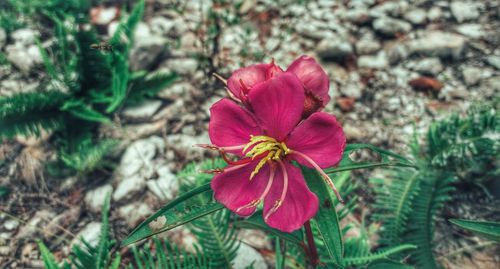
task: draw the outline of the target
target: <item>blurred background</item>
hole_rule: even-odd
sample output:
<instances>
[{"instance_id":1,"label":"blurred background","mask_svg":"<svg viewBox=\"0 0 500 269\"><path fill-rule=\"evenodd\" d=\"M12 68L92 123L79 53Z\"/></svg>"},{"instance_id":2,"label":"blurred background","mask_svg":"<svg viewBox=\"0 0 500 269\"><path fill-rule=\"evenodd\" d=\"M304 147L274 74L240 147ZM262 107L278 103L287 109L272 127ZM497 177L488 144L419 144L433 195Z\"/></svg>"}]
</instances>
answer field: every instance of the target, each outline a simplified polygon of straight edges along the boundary
<instances>
[{"instance_id":1,"label":"blurred background","mask_svg":"<svg viewBox=\"0 0 500 269\"><path fill-rule=\"evenodd\" d=\"M59 258L67 257L71 247L81 235L89 242L97 242L101 225L101 210L107 193L111 192L110 228L112 238L120 240L139 223L177 195L180 186L176 173L190 163L216 157L213 153L192 146L199 143L210 143L207 132L210 105L227 95L222 82L214 78L213 72L227 78L235 69L255 63L274 61L284 69L300 55L313 56L329 74L331 101L324 110L335 115L342 124L349 143L369 143L404 155L410 153L409 142L414 134L424 135L433 121L455 114L464 115L471 106L497 106L500 87L500 1L427 0L274 1L269 0L199 1L146 0L142 18L124 23L134 12L134 0L94 1L76 1L0 0L0 177L0 268L43 268L35 239L42 239ZM263 233L246 230L238 235L249 245L236 258L242 260L247 256L256 261L253 268L271 268L267 255L272 248ZM467 255L444 257L439 261L448 268L498 268L498 253L472 251ZM455 209L472 216L499 217L498 210L489 200L481 203L474 196L465 208ZM164 235L173 242L189 248L194 238L186 228L179 228ZM373 202L373 192L367 187L359 191L361 208ZM353 179L363 184L378 171L354 172ZM449 253L455 249L453 244L444 244L437 250L439 254ZM80 31L86 27L95 28L95 34L72 35L72 31ZM370 152L360 152L358 159L371 158ZM239 260L242 269L250 264Z\"/></svg>"}]
</instances>

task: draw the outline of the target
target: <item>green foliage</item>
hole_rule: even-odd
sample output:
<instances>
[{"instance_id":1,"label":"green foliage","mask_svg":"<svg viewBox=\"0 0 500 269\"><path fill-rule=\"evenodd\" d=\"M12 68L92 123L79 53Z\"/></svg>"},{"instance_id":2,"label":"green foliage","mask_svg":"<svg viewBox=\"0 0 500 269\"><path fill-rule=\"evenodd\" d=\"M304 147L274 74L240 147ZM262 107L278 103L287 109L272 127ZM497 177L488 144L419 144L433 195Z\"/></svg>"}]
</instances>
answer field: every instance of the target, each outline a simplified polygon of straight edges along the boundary
<instances>
[{"instance_id":1,"label":"green foliage","mask_svg":"<svg viewBox=\"0 0 500 269\"><path fill-rule=\"evenodd\" d=\"M8 195L10 192L9 188L8 188L4 186L0 186L0 198L4 198L3 197Z\"/></svg>"},{"instance_id":2,"label":"green foliage","mask_svg":"<svg viewBox=\"0 0 500 269\"><path fill-rule=\"evenodd\" d=\"M384 246L392 246L396 244L409 243L418 247L411 252L410 261L418 268L432 269L440 267L434 256L434 234L436 218L449 200L454 189L453 184L460 178L472 181L467 177L476 178L486 178L499 172L494 166L499 153L499 118L496 110L488 106L482 107L472 107L465 117L460 117L456 115L432 125L427 134L426 146L423 148L414 140L411 146L415 160L418 165L416 170L412 170L397 168L389 172L390 180L371 179L375 186L376 198L374 219L382 223L380 244Z\"/></svg>"},{"instance_id":3,"label":"green foliage","mask_svg":"<svg viewBox=\"0 0 500 269\"><path fill-rule=\"evenodd\" d=\"M89 16L92 2L88 0L79 1L53 0L38 0L26 2L10 0L0 15L0 22L3 22L3 12L17 12L35 20L45 21L49 20L54 32L55 41L48 50L42 47L41 42L37 40L47 75L46 80L35 93L24 93L0 99L0 138L10 138L16 135L40 135L42 130L51 131L57 144L60 163L78 172L89 172L100 166L102 158L112 149L115 143L105 139L102 142L97 134L100 124L110 124L116 111L124 104L138 103L145 99L154 97L158 92L171 84L177 75L161 73L150 75L145 71L130 74L128 60L135 27L142 18L144 11L144 0L138 0L129 17L125 16L114 35L109 42L113 47L113 51L100 51L92 48L91 44L97 44L102 42L97 30L89 24ZM84 142L77 147L75 141ZM81 27L83 23L92 27Z\"/></svg>"},{"instance_id":4,"label":"green foliage","mask_svg":"<svg viewBox=\"0 0 500 269\"><path fill-rule=\"evenodd\" d=\"M155 268L162 269L205 269L214 268L209 266L206 256L202 255L198 249L194 254L178 248L177 246L173 246L167 242L163 242L154 237L152 245L142 248L144 249L139 250L135 247L132 248L134 257L134 261L126 268L133 269Z\"/></svg>"},{"instance_id":5,"label":"green foliage","mask_svg":"<svg viewBox=\"0 0 500 269\"><path fill-rule=\"evenodd\" d=\"M500 242L500 222L482 221L478 221L458 219L450 219L449 221L454 224L464 229L472 232L478 235L497 242Z\"/></svg>"},{"instance_id":6,"label":"green foliage","mask_svg":"<svg viewBox=\"0 0 500 269\"><path fill-rule=\"evenodd\" d=\"M67 96L59 91L53 90L44 92L21 93L13 96L0 98L0 138L9 138L18 134L39 136L43 130L53 130L57 129L63 125L65 118L65 113L59 110Z\"/></svg>"},{"instance_id":7,"label":"green foliage","mask_svg":"<svg viewBox=\"0 0 500 269\"><path fill-rule=\"evenodd\" d=\"M491 176L496 176L500 175L499 171L494 168L494 163L500 156L500 117L496 109L488 105L477 105L470 108L466 116L462 117L455 115L445 120L436 123L431 126L427 135L427 152L431 165L437 167L454 171L455 174L465 180L472 181L472 178L479 179Z\"/></svg>"}]
</instances>

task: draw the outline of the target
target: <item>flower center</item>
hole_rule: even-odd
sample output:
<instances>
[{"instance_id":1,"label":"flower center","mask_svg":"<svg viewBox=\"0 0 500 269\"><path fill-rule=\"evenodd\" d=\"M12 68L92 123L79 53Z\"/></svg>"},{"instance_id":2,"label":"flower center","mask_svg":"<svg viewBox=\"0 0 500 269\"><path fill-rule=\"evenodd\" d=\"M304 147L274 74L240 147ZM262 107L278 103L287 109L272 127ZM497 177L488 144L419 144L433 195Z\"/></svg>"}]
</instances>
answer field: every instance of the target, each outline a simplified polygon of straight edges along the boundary
<instances>
[{"instance_id":1,"label":"flower center","mask_svg":"<svg viewBox=\"0 0 500 269\"><path fill-rule=\"evenodd\" d=\"M250 142L246 144L243 150L247 157L251 157L252 160L260 156L264 156L259 162L252 173L249 179L252 179L259 171L267 161L276 160L276 161L280 160L290 153L290 149L286 145L284 142L280 142L275 139L271 137L262 135L260 136L256 136L250 135ZM247 152L245 151L250 150Z\"/></svg>"}]
</instances>

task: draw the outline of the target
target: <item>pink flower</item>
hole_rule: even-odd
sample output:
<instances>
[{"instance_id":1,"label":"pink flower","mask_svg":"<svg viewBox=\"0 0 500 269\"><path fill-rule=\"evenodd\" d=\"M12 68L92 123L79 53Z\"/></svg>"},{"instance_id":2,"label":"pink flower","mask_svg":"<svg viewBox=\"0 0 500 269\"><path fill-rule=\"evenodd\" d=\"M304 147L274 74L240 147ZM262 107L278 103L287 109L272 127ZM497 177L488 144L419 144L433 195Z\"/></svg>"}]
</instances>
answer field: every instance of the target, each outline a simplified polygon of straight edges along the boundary
<instances>
[{"instance_id":1,"label":"pink flower","mask_svg":"<svg viewBox=\"0 0 500 269\"><path fill-rule=\"evenodd\" d=\"M293 165L292 160L301 164L316 169L330 185L334 189L331 179L321 169L336 165L341 159L346 141L342 128L337 122L335 117L323 112L312 113L308 118L302 121L303 106L306 96L301 80L290 72L278 73L263 82L255 84L246 96L253 109L253 113L229 99L223 99L214 104L211 109L211 118L209 126L209 135L213 145L202 145L205 147L219 150L229 164L227 168L214 170L215 175L211 184L215 199L240 216L248 216L254 213L258 205L263 202L263 213L265 222L270 226L285 232L291 232L300 228L304 223L315 215L318 209L318 198L308 188L299 168ZM240 157L239 161L231 161L226 155L227 151Z\"/></svg>"},{"instance_id":2,"label":"pink flower","mask_svg":"<svg viewBox=\"0 0 500 269\"><path fill-rule=\"evenodd\" d=\"M285 72L294 74L300 81L305 94L303 114L303 119L320 110L329 102L330 98L328 94L329 86L329 79L327 74L313 58L306 56L301 56L294 61ZM269 64L256 64L236 70L227 81L227 86L231 94L237 99L248 105L248 95L257 85L266 81L283 72L281 68L275 64L274 60Z\"/></svg>"}]
</instances>

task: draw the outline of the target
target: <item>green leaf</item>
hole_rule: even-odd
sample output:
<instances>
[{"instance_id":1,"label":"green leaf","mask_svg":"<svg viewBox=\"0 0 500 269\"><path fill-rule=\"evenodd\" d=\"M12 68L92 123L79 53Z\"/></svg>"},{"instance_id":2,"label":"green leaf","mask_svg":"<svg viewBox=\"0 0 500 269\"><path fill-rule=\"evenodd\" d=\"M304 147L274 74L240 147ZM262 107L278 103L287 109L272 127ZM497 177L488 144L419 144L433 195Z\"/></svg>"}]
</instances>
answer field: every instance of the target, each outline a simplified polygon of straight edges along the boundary
<instances>
[{"instance_id":1,"label":"green leaf","mask_svg":"<svg viewBox=\"0 0 500 269\"><path fill-rule=\"evenodd\" d=\"M325 243L325 247L330 258L337 264L342 264L342 260L344 248L338 216L334 206L335 197L327 184L317 172L317 171L302 166L302 172L311 191L315 193L318 197L320 206L315 218L319 231Z\"/></svg>"},{"instance_id":2,"label":"green leaf","mask_svg":"<svg viewBox=\"0 0 500 269\"><path fill-rule=\"evenodd\" d=\"M468 230L481 236L495 241L500 243L500 222L482 221L478 221L459 219L450 219L449 221L454 224L464 229Z\"/></svg>"},{"instance_id":3,"label":"green leaf","mask_svg":"<svg viewBox=\"0 0 500 269\"><path fill-rule=\"evenodd\" d=\"M374 261L367 266L366 269L412 269L413 267L402 263L397 261L395 261L388 259L384 259L382 260Z\"/></svg>"},{"instance_id":4,"label":"green leaf","mask_svg":"<svg viewBox=\"0 0 500 269\"><path fill-rule=\"evenodd\" d=\"M277 238L276 239L275 247L276 265L276 269L283 269L285 268L286 252L286 243L285 241L281 242L281 239ZM282 246L283 244L283 248Z\"/></svg>"},{"instance_id":5,"label":"green leaf","mask_svg":"<svg viewBox=\"0 0 500 269\"><path fill-rule=\"evenodd\" d=\"M72 100L64 103L63 107L61 109L68 112L74 116L81 119L88 121L104 123L107 123L111 122L108 117L95 110L81 100Z\"/></svg>"},{"instance_id":6,"label":"green leaf","mask_svg":"<svg viewBox=\"0 0 500 269\"><path fill-rule=\"evenodd\" d=\"M187 204L194 196L211 191L210 184L206 184L182 195L169 203L162 208L142 223L132 231L126 239L122 242L122 246L128 245L130 244L176 227L191 221L225 208L221 204L213 202L198 207L196 206L187 206Z\"/></svg>"},{"instance_id":7,"label":"green leaf","mask_svg":"<svg viewBox=\"0 0 500 269\"><path fill-rule=\"evenodd\" d=\"M271 227L265 223L262 217L262 212L258 211L248 218L234 222L234 225L239 228L252 229L258 229L270 234L274 235L281 239L297 244L301 244L303 241L303 235L301 231L297 231L290 233L285 233Z\"/></svg>"},{"instance_id":8,"label":"green leaf","mask_svg":"<svg viewBox=\"0 0 500 269\"><path fill-rule=\"evenodd\" d=\"M43 261L46 269L59 269L59 267L54 257L47 247L46 247L42 241L38 241L38 246L39 246Z\"/></svg>"},{"instance_id":9,"label":"green leaf","mask_svg":"<svg viewBox=\"0 0 500 269\"><path fill-rule=\"evenodd\" d=\"M345 149L344 156L346 153L348 154L353 151L366 148L378 153L384 157L391 157L403 162L411 163L408 159L401 155L382 149L369 144L348 144Z\"/></svg>"}]
</instances>

